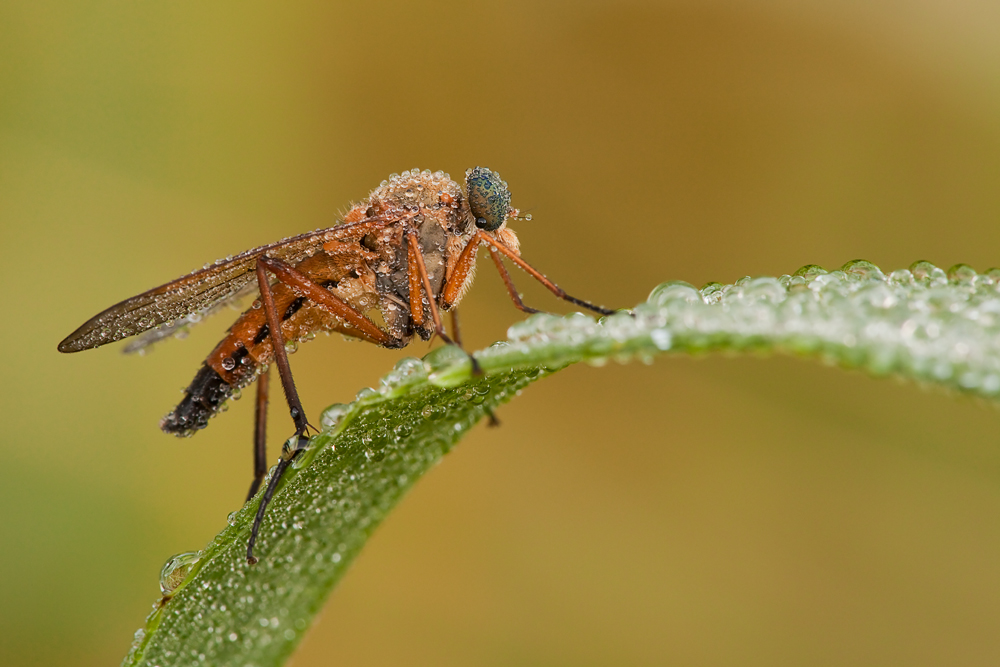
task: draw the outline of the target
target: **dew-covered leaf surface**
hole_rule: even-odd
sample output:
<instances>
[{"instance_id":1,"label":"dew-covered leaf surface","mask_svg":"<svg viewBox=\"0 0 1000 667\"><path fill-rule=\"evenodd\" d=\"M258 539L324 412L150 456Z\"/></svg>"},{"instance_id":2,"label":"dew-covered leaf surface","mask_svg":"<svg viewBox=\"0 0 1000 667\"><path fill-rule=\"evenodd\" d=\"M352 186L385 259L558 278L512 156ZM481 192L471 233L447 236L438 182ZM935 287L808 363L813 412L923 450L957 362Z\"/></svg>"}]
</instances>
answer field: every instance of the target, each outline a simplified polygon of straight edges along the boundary
<instances>
[{"instance_id":1,"label":"dew-covered leaf surface","mask_svg":"<svg viewBox=\"0 0 1000 667\"><path fill-rule=\"evenodd\" d=\"M291 653L330 592L371 533L407 490L492 408L510 399L529 383L573 362L649 361L662 352L697 353L711 351L785 352L867 370L878 375L895 374L988 397L1000 396L1000 269L981 274L961 265L946 272L923 261L887 275L868 262L856 261L830 273L812 265L778 278L743 279L732 285L710 284L700 290L680 281L659 285L644 304L600 320L579 313L566 316L536 315L510 328L508 340L475 354L486 375L473 378L466 357L453 348L438 348L423 360L405 359L373 389L363 389L354 403L329 407L322 417L323 431L288 472L268 510L256 550L261 562L251 567L245 560L246 544L259 497L229 518L229 525L200 553L182 554L165 566L160 582L166 597L156 604L123 664L168 666L197 664L266 667L281 664Z\"/></svg>"}]
</instances>

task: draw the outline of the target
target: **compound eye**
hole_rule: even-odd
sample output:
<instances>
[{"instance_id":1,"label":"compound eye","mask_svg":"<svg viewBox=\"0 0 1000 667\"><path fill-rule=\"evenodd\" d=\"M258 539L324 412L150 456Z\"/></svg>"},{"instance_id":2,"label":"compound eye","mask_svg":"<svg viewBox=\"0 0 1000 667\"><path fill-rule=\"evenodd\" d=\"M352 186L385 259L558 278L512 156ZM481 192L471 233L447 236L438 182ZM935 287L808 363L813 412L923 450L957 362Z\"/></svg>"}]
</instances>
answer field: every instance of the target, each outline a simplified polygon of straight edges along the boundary
<instances>
[{"instance_id":1,"label":"compound eye","mask_svg":"<svg viewBox=\"0 0 1000 667\"><path fill-rule=\"evenodd\" d=\"M509 215L511 196L506 184L497 173L482 167L476 167L467 171L466 176L466 187L469 204L477 226L484 231L494 231L502 225Z\"/></svg>"}]
</instances>

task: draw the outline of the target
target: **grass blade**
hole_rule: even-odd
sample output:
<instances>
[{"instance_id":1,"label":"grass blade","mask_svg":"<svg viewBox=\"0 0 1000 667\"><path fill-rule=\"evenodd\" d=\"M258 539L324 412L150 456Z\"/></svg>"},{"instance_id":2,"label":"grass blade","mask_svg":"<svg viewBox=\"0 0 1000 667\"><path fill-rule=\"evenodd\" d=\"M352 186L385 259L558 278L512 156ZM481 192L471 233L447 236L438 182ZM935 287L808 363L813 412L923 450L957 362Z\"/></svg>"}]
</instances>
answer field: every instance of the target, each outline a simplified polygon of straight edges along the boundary
<instances>
[{"instance_id":1,"label":"grass blade","mask_svg":"<svg viewBox=\"0 0 1000 667\"><path fill-rule=\"evenodd\" d=\"M962 265L945 272L923 261L887 276L871 263L856 260L831 273L811 265L779 278L743 279L732 285L711 284L700 290L679 281L661 285L631 313L621 312L598 321L579 313L566 316L536 315L510 328L509 340L475 354L486 375L472 378L466 356L443 346L421 360L405 359L374 389L362 390L354 403L329 407L323 418L324 430L288 474L270 506L257 547L260 563L251 567L245 563L245 547L258 498L248 503L202 553L182 558L168 578L173 589L147 620L124 664L169 666L199 662L206 664L269 667L281 664L293 650L330 592L379 523L420 476L438 462L488 411L510 399L528 384L574 362L647 361L664 352L695 354L716 351L797 354L881 375L894 374L990 398L1000 396L1000 270L980 274Z\"/></svg>"}]
</instances>

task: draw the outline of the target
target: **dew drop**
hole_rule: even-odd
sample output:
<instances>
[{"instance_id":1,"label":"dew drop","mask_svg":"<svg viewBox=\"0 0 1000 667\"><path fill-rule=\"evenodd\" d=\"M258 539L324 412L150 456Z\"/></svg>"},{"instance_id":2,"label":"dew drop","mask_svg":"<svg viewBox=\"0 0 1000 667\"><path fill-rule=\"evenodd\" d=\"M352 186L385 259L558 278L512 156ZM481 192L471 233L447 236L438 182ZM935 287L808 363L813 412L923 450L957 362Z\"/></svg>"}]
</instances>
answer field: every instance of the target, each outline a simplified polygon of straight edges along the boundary
<instances>
[{"instance_id":1,"label":"dew drop","mask_svg":"<svg viewBox=\"0 0 1000 667\"><path fill-rule=\"evenodd\" d=\"M192 567L201 559L202 555L201 551L191 551L178 554L169 559L162 568L159 581L161 591L164 596L170 595L177 590L187 577Z\"/></svg>"},{"instance_id":2,"label":"dew drop","mask_svg":"<svg viewBox=\"0 0 1000 667\"><path fill-rule=\"evenodd\" d=\"M341 421L351 410L352 406L348 404L337 403L330 406L324 410L321 416L321 426L326 429L331 429L337 426Z\"/></svg>"},{"instance_id":3,"label":"dew drop","mask_svg":"<svg viewBox=\"0 0 1000 667\"><path fill-rule=\"evenodd\" d=\"M712 304L717 303L721 298L725 290L725 286L717 282L709 282L700 291L702 299L705 303Z\"/></svg>"},{"instance_id":4,"label":"dew drop","mask_svg":"<svg viewBox=\"0 0 1000 667\"><path fill-rule=\"evenodd\" d=\"M849 278L859 280L885 280L884 274L877 266L870 262L865 260L854 260L845 264L841 269Z\"/></svg>"},{"instance_id":5,"label":"dew drop","mask_svg":"<svg viewBox=\"0 0 1000 667\"><path fill-rule=\"evenodd\" d=\"M827 273L827 271L818 265L812 264L801 266L792 276L803 277L808 280Z\"/></svg>"},{"instance_id":6,"label":"dew drop","mask_svg":"<svg viewBox=\"0 0 1000 667\"><path fill-rule=\"evenodd\" d=\"M651 304L662 307L674 304L681 304L686 303L690 304L702 302L701 293L692 285L683 281L669 281L659 285L652 290L647 300Z\"/></svg>"},{"instance_id":7,"label":"dew drop","mask_svg":"<svg viewBox=\"0 0 1000 667\"><path fill-rule=\"evenodd\" d=\"M378 398L380 395L378 391L370 387L366 387L358 391L355 398L359 401L363 401L371 399Z\"/></svg>"},{"instance_id":8,"label":"dew drop","mask_svg":"<svg viewBox=\"0 0 1000 667\"><path fill-rule=\"evenodd\" d=\"M661 327L650 332L650 338L655 346L660 350L669 350L672 345L672 335L669 330Z\"/></svg>"},{"instance_id":9,"label":"dew drop","mask_svg":"<svg viewBox=\"0 0 1000 667\"><path fill-rule=\"evenodd\" d=\"M947 276L950 281L957 284L971 284L977 276L976 271L970 266L966 264L957 264L948 269Z\"/></svg>"},{"instance_id":10,"label":"dew drop","mask_svg":"<svg viewBox=\"0 0 1000 667\"><path fill-rule=\"evenodd\" d=\"M910 271L917 282L924 284L944 284L947 280L947 276L944 271L928 261L918 261L911 265Z\"/></svg>"},{"instance_id":11,"label":"dew drop","mask_svg":"<svg viewBox=\"0 0 1000 667\"><path fill-rule=\"evenodd\" d=\"M908 269L899 269L901 270L896 270L890 273L888 277L888 282L893 285L900 286L908 286L913 284L914 280L913 274Z\"/></svg>"}]
</instances>

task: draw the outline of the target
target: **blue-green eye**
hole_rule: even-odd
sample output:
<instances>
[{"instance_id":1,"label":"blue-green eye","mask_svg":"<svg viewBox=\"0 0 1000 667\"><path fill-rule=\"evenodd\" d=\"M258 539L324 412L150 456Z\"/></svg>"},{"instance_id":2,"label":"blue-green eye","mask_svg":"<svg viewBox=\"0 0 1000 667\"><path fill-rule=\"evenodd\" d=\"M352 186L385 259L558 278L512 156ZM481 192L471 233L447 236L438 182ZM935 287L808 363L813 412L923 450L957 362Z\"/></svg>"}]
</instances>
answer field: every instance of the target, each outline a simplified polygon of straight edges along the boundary
<instances>
[{"instance_id":1,"label":"blue-green eye","mask_svg":"<svg viewBox=\"0 0 1000 667\"><path fill-rule=\"evenodd\" d=\"M494 231L502 225L509 215L511 196L506 183L494 172L484 167L476 167L466 171L466 185L468 201L477 226L484 231Z\"/></svg>"}]
</instances>

